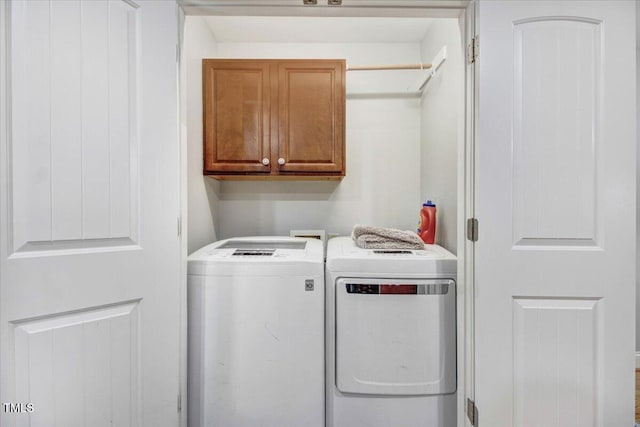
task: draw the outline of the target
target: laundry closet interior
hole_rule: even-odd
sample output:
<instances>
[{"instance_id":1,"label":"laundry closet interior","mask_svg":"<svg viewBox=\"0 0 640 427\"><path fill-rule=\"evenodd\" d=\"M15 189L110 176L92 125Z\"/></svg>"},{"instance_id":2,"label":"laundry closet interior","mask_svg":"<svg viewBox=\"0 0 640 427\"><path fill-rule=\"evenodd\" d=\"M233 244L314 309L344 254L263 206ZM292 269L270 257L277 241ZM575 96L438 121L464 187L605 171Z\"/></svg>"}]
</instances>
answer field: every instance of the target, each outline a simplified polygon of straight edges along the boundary
<instances>
[{"instance_id":1,"label":"laundry closet interior","mask_svg":"<svg viewBox=\"0 0 640 427\"><path fill-rule=\"evenodd\" d=\"M348 235L355 224L366 224L415 230L421 205L427 197L437 202L438 214L437 242L455 254L457 250L458 167L464 135L464 58L458 18L419 18L272 16L189 16L185 19L183 49L183 132L187 142L188 246L189 253L214 240L238 236L263 235L289 235L290 229L323 229L329 235ZM347 66L415 64L432 62L445 47L446 57L433 77L429 77L430 70L346 71L345 152L346 176L340 181L249 181L217 180L203 175L202 58L345 59Z\"/></svg>"},{"instance_id":2,"label":"laundry closet interior","mask_svg":"<svg viewBox=\"0 0 640 427\"><path fill-rule=\"evenodd\" d=\"M461 206L464 202L465 125L465 57L464 20L454 16L464 11L436 13L425 11L423 17L404 12L407 16L341 16L338 10L331 16L239 16L233 13L212 15L205 9L185 9L181 58L181 116L187 210L186 246L189 254L214 241L246 236L289 236L292 230L323 230L327 240L339 236L349 236L356 223L415 231L423 201L433 200L437 207L437 227L436 242L458 257L457 309L458 393L462 390L464 299L462 254L464 250ZM203 140L206 127L203 122L203 59L243 59L296 60L337 59L346 61L344 128L344 175L334 179L253 179L249 177L217 179L203 174ZM462 396L458 396L458 414L462 406Z\"/></svg>"}]
</instances>

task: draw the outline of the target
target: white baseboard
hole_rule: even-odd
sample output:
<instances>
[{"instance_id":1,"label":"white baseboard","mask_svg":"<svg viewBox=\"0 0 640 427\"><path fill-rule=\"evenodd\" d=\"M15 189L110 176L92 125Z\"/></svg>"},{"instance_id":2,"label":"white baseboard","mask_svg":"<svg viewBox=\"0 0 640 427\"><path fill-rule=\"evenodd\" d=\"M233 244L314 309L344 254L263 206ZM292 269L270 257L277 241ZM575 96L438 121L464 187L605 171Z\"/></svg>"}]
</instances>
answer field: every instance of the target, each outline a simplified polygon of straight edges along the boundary
<instances>
[{"instance_id":1,"label":"white baseboard","mask_svg":"<svg viewBox=\"0 0 640 427\"><path fill-rule=\"evenodd\" d=\"M640 352L636 352L635 355L635 363L636 369L640 369Z\"/></svg>"}]
</instances>

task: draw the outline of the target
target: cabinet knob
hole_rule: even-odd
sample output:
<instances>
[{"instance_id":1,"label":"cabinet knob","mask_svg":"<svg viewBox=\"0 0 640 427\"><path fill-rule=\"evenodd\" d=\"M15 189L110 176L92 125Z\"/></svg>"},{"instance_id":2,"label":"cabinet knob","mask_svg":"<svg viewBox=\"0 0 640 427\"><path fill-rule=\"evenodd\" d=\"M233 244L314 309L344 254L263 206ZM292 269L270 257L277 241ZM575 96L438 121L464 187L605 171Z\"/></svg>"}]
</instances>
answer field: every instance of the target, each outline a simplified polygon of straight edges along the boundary
<instances>
[{"instance_id":1,"label":"cabinet knob","mask_svg":"<svg viewBox=\"0 0 640 427\"><path fill-rule=\"evenodd\" d=\"M266 157L262 159L262 163L264 166L268 166L270 162L270 160Z\"/></svg>"},{"instance_id":2,"label":"cabinet knob","mask_svg":"<svg viewBox=\"0 0 640 427\"><path fill-rule=\"evenodd\" d=\"M281 158L278 159L278 164L280 165L284 165L285 163L285 159L281 157Z\"/></svg>"}]
</instances>

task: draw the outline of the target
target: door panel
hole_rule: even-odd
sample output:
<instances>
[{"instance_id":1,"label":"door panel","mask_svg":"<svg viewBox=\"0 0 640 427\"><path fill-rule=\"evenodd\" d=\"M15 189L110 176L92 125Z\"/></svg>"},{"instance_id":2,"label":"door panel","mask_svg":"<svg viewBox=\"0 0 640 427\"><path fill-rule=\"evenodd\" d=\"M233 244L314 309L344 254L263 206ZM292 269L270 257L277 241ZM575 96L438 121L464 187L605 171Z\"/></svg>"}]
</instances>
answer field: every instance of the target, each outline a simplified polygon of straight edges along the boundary
<instances>
[{"instance_id":1,"label":"door panel","mask_svg":"<svg viewBox=\"0 0 640 427\"><path fill-rule=\"evenodd\" d=\"M514 182L513 190L514 210L514 244L519 246L531 244L560 245L597 245L596 231L601 230L602 224L598 224L601 202L598 198L604 177L595 173L602 168L601 103L602 93L601 78L602 55L601 51L602 23L595 20L551 17L520 20L514 23L514 111L513 156Z\"/></svg>"},{"instance_id":2,"label":"door panel","mask_svg":"<svg viewBox=\"0 0 640 427\"><path fill-rule=\"evenodd\" d=\"M179 389L179 336L180 244L175 222L179 214L179 155L177 133L176 53L177 35L176 5L171 2L118 0L99 2L68 0L41 2L14 0L0 4L1 35L0 100L1 111L0 158L4 173L0 177L0 361L0 402L32 404L32 411L0 411L0 423L4 426L178 426L176 399Z\"/></svg>"},{"instance_id":3,"label":"door panel","mask_svg":"<svg viewBox=\"0 0 640 427\"><path fill-rule=\"evenodd\" d=\"M126 421L134 415L134 409L139 407L138 399L140 378L138 345L140 330L138 326L139 312L139 301L13 323L15 343L16 378L30 379L21 383L16 396L18 402L39 402L31 416L32 425L47 425L53 419L65 426L109 426L109 419L113 416L115 425L127 425ZM118 411L112 412L105 402L111 402Z\"/></svg>"},{"instance_id":4,"label":"door panel","mask_svg":"<svg viewBox=\"0 0 640 427\"><path fill-rule=\"evenodd\" d=\"M479 126L476 164L478 189L476 211L480 224L480 238L476 245L476 298L475 305L476 397L482 426L596 426L633 425L635 246L635 3L630 1L543 2L513 1L480 1Z\"/></svg>"},{"instance_id":5,"label":"door panel","mask_svg":"<svg viewBox=\"0 0 640 427\"><path fill-rule=\"evenodd\" d=\"M539 425L592 425L597 411L593 403L598 400L598 342L602 340L602 300L598 298L585 299L571 298L552 299L514 298L513 312L514 346L514 384L515 426L527 426L535 419Z\"/></svg>"},{"instance_id":6,"label":"door panel","mask_svg":"<svg viewBox=\"0 0 640 427\"><path fill-rule=\"evenodd\" d=\"M90 2L83 6L80 14L79 3L74 1L16 2L11 4L12 36L12 50L29 53L12 56L12 156L10 160L12 173L13 249L20 253L69 245L70 241L82 242L82 246L102 246L119 237L118 244L133 244L137 239L138 168L140 163L136 137L139 131L136 106L136 80L139 76L136 63L139 22L137 9L126 2Z\"/></svg>"}]
</instances>

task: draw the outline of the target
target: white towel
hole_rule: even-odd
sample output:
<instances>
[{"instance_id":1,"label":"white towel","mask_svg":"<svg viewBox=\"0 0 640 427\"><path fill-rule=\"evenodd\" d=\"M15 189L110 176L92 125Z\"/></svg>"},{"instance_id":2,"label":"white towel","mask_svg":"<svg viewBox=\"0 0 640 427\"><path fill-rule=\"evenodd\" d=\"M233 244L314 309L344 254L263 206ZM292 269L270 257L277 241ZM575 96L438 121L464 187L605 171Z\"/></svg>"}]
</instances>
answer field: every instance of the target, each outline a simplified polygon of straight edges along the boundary
<instances>
[{"instance_id":1,"label":"white towel","mask_svg":"<svg viewBox=\"0 0 640 427\"><path fill-rule=\"evenodd\" d=\"M424 243L416 233L412 231L381 227L361 225L355 225L352 232L352 237L358 247L366 249L424 249Z\"/></svg>"}]
</instances>

